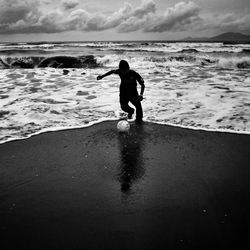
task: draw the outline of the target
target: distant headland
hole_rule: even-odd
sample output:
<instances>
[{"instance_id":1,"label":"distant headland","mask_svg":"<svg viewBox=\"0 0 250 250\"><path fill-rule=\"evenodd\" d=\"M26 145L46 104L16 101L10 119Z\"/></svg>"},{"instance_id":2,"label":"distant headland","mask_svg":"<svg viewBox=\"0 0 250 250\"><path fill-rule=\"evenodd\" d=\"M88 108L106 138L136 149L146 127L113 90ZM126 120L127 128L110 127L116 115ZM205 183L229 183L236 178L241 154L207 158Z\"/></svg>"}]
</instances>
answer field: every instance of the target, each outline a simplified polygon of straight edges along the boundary
<instances>
[{"instance_id":1,"label":"distant headland","mask_svg":"<svg viewBox=\"0 0 250 250\"><path fill-rule=\"evenodd\" d=\"M246 35L241 33L227 32L208 38L210 37L195 37L197 38L191 37L187 37L181 40L183 41L187 41L202 42L215 42L234 43L250 43L250 35Z\"/></svg>"}]
</instances>

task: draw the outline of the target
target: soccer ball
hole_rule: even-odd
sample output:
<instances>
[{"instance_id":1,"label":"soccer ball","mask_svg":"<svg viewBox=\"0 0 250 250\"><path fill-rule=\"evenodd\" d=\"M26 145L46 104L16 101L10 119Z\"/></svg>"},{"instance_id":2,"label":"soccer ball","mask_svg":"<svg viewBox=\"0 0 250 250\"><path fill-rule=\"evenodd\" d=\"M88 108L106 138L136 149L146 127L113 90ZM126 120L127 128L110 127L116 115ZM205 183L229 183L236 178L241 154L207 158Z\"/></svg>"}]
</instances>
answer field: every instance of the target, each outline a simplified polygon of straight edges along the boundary
<instances>
[{"instance_id":1,"label":"soccer ball","mask_svg":"<svg viewBox=\"0 0 250 250\"><path fill-rule=\"evenodd\" d=\"M130 129L130 125L129 122L125 121L127 120L122 120L120 121L119 121L117 125L117 129L121 132L126 132Z\"/></svg>"}]
</instances>

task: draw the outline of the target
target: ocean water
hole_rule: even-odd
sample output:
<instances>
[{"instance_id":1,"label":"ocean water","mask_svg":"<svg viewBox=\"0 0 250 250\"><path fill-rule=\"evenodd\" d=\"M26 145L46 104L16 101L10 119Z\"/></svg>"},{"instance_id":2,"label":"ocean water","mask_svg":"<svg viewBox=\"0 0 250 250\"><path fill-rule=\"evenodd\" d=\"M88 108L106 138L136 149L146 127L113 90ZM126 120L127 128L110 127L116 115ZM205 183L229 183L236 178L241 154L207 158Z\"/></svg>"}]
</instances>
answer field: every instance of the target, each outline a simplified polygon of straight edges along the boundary
<instances>
[{"instance_id":1,"label":"ocean water","mask_svg":"<svg viewBox=\"0 0 250 250\"><path fill-rule=\"evenodd\" d=\"M85 42L63 43L44 43L32 43L0 44L0 143L16 139L22 139L41 132L68 128L83 127L106 120L116 120L125 116L119 105L119 76L113 75L107 77L100 81L96 80L97 75L105 73L109 70L117 68L120 60L124 59L128 61L132 69L136 70L144 78L146 87L142 104L144 111L144 120L147 121L191 128L239 133L250 133L250 44L196 43L142 42ZM64 73L65 68L69 72Z\"/></svg>"}]
</instances>

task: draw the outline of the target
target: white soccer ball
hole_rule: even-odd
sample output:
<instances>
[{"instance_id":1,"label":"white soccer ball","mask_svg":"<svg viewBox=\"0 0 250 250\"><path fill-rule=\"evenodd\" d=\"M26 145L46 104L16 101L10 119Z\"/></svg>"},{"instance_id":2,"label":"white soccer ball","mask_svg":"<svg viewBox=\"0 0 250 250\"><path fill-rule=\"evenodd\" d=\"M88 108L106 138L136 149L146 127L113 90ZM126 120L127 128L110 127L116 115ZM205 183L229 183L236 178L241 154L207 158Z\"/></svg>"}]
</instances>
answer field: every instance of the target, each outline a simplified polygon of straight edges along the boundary
<instances>
[{"instance_id":1,"label":"white soccer ball","mask_svg":"<svg viewBox=\"0 0 250 250\"><path fill-rule=\"evenodd\" d=\"M130 129L130 125L129 122L125 121L127 120L122 120L120 121L119 121L117 125L117 129L121 132L126 132Z\"/></svg>"}]
</instances>

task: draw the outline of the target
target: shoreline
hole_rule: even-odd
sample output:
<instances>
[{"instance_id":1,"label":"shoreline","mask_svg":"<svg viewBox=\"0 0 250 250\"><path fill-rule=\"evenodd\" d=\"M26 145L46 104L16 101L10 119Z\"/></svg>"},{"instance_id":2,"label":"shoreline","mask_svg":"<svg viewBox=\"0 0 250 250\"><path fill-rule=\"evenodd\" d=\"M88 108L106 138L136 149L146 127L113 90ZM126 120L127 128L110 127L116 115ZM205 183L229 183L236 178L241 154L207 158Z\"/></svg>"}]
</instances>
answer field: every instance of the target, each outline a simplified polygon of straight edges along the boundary
<instances>
[{"instance_id":1,"label":"shoreline","mask_svg":"<svg viewBox=\"0 0 250 250\"><path fill-rule=\"evenodd\" d=\"M220 250L230 248L243 249L247 242L250 225L250 182L249 153L250 139L248 135L200 131L179 128L145 122L140 125L132 123L130 133L118 133L116 127L116 121L107 121L82 129L75 129L44 133L25 140L19 140L0 145L0 214L2 243L3 249L7 250L20 248L44 250L85 249L122 249L126 250L155 249L193 249Z\"/></svg>"},{"instance_id":2,"label":"shoreline","mask_svg":"<svg viewBox=\"0 0 250 250\"><path fill-rule=\"evenodd\" d=\"M95 121L96 122L91 122L85 125L80 126L66 127L58 127L46 129L43 129L37 132L31 134L26 137L22 138L14 138L6 139L8 140L1 142L0 140L0 145L3 144L15 141L24 140L28 139L34 136L40 135L40 134L53 132L70 130L87 128L98 124L113 121L119 122L118 121L123 119L124 118L120 119L116 118L112 119L113 118L108 119L104 118L106 119ZM167 126L175 128L185 129L195 131L200 131L216 133L220 133L246 135L250 135L250 131L239 131L235 130L219 129L213 129L198 127L189 126L181 125L170 123L159 122L151 121L144 121L144 123L149 123L159 125ZM133 120L132 123L134 122Z\"/></svg>"}]
</instances>

